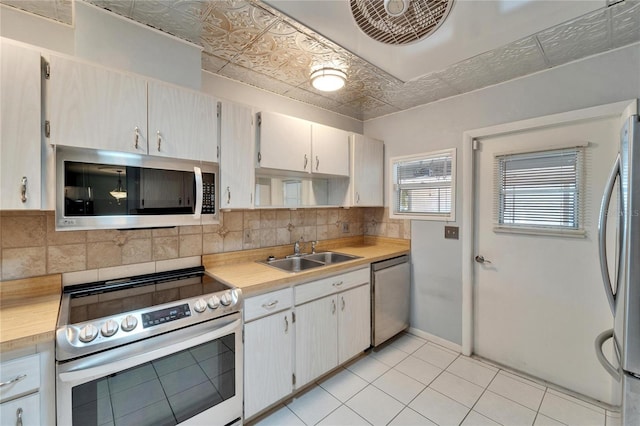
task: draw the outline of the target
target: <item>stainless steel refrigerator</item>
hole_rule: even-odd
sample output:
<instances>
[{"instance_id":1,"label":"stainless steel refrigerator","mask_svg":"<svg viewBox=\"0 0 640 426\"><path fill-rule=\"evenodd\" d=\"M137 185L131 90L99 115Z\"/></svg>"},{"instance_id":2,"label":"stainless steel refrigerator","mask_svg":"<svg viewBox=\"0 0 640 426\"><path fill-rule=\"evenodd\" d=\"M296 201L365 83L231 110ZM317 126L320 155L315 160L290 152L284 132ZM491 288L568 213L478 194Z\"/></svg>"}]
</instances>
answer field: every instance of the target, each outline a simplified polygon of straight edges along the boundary
<instances>
[{"instance_id":1,"label":"stainless steel refrigerator","mask_svg":"<svg viewBox=\"0 0 640 426\"><path fill-rule=\"evenodd\" d=\"M600 210L599 225L599 241L600 263L605 291L614 318L613 329L605 331L596 338L596 354L603 367L620 383L622 395L622 425L640 425L640 120L636 101L624 112L620 138L620 148L605 189ZM615 252L607 256L607 216L616 213L616 232ZM611 338L613 339L613 353L610 362L603 352L603 344ZM616 208L610 208L611 199L616 199ZM610 277L610 265L614 271Z\"/></svg>"}]
</instances>

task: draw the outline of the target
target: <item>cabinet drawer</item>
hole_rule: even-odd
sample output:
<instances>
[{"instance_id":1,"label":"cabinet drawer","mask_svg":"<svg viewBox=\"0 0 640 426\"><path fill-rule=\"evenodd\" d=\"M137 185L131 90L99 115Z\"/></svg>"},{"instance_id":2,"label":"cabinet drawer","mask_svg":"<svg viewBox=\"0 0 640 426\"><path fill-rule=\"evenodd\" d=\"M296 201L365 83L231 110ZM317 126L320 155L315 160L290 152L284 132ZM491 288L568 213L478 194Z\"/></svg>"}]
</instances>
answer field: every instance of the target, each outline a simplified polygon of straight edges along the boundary
<instances>
[{"instance_id":1,"label":"cabinet drawer","mask_svg":"<svg viewBox=\"0 0 640 426\"><path fill-rule=\"evenodd\" d=\"M33 426L37 426L41 425L40 416L40 402L39 393L35 393L30 395L10 401L0 404L0 425L7 426L12 425ZM17 422L20 416L21 423Z\"/></svg>"},{"instance_id":2,"label":"cabinet drawer","mask_svg":"<svg viewBox=\"0 0 640 426\"><path fill-rule=\"evenodd\" d=\"M283 289L256 296L245 299L244 304L244 320L245 322L287 309L292 306L293 294L293 290L290 288Z\"/></svg>"},{"instance_id":3,"label":"cabinet drawer","mask_svg":"<svg viewBox=\"0 0 640 426\"><path fill-rule=\"evenodd\" d=\"M370 278L370 269L367 267L358 270L322 279L305 284L299 285L295 287L295 304L298 305L327 295L348 289L369 282Z\"/></svg>"},{"instance_id":4,"label":"cabinet drawer","mask_svg":"<svg viewBox=\"0 0 640 426\"><path fill-rule=\"evenodd\" d=\"M35 391L40 387L40 364L39 355L36 354L25 357L5 362L0 365L0 380L4 385L0 386L0 403L16 396Z\"/></svg>"}]
</instances>

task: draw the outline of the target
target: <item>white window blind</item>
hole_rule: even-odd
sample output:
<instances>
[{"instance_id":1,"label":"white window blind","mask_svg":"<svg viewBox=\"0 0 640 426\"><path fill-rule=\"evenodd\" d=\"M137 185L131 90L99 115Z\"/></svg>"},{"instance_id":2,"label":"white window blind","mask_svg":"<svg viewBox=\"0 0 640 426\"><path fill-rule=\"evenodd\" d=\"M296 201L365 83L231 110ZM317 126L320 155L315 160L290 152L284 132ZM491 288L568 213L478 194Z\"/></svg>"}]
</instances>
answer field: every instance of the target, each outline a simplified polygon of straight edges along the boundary
<instances>
[{"instance_id":1,"label":"white window blind","mask_svg":"<svg viewBox=\"0 0 640 426\"><path fill-rule=\"evenodd\" d=\"M454 220L454 204L455 150L448 150L408 157L404 157L392 159L393 181L393 214L397 216L427 219Z\"/></svg>"},{"instance_id":2,"label":"white window blind","mask_svg":"<svg viewBox=\"0 0 640 426\"><path fill-rule=\"evenodd\" d=\"M497 228L535 228L553 230L578 230L582 228L581 218L584 147L528 153L503 155L496 156L495 161L497 181L497 188L495 192L497 196Z\"/></svg>"}]
</instances>

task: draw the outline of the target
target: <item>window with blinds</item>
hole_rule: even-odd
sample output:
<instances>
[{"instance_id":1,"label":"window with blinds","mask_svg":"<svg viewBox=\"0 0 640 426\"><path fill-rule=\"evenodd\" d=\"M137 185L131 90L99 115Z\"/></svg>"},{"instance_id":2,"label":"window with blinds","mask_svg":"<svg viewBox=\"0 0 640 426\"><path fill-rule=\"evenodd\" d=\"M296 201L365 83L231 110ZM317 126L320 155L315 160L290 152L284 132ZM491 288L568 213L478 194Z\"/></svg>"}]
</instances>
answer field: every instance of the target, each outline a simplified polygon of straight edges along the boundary
<instances>
[{"instance_id":1,"label":"window with blinds","mask_svg":"<svg viewBox=\"0 0 640 426\"><path fill-rule=\"evenodd\" d=\"M393 183L391 199L393 203L392 217L434 220L455 220L455 149L441 151L406 157L391 158L391 164Z\"/></svg>"},{"instance_id":2,"label":"window with blinds","mask_svg":"<svg viewBox=\"0 0 640 426\"><path fill-rule=\"evenodd\" d=\"M551 231L579 231L584 227L581 220L584 147L570 148L528 153L501 155L495 157L497 184L496 192L497 230L512 228L535 229Z\"/></svg>"}]
</instances>

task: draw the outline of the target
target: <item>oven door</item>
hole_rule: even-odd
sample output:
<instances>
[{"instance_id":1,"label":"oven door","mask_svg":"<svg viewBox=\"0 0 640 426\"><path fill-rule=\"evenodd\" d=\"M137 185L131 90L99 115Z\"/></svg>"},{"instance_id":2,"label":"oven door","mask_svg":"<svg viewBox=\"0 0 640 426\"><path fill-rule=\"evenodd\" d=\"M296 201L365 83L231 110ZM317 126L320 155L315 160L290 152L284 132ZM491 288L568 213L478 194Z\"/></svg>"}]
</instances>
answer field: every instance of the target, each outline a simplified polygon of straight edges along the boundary
<instances>
[{"instance_id":1,"label":"oven door","mask_svg":"<svg viewBox=\"0 0 640 426\"><path fill-rule=\"evenodd\" d=\"M224 425L242 423L242 324L240 312L226 317L184 328L134 343L71 361L56 363L57 420L59 426L114 425L142 425L211 424Z\"/></svg>"}]
</instances>

